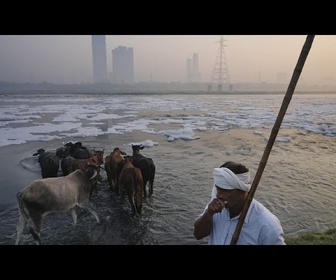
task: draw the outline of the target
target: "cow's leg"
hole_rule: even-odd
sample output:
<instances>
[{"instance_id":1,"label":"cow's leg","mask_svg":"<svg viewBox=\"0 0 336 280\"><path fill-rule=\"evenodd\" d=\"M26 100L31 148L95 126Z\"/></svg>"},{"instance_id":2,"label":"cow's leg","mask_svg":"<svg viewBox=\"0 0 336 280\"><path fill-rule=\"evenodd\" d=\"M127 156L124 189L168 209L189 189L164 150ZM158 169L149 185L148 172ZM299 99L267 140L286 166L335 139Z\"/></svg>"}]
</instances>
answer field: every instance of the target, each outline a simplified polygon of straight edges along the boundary
<instances>
[{"instance_id":1,"label":"cow's leg","mask_svg":"<svg viewBox=\"0 0 336 280\"><path fill-rule=\"evenodd\" d=\"M139 181L136 191L135 200L137 212L141 215L142 208L143 192L142 185Z\"/></svg>"},{"instance_id":2,"label":"cow's leg","mask_svg":"<svg viewBox=\"0 0 336 280\"><path fill-rule=\"evenodd\" d=\"M135 202L135 192L133 191L129 191L131 190L127 191L128 198L131 205L133 215L135 215L137 211L136 209Z\"/></svg>"},{"instance_id":3,"label":"cow's leg","mask_svg":"<svg viewBox=\"0 0 336 280\"><path fill-rule=\"evenodd\" d=\"M115 190L118 196L120 193L120 189L119 182L118 178L115 178L114 181Z\"/></svg>"},{"instance_id":4,"label":"cow's leg","mask_svg":"<svg viewBox=\"0 0 336 280\"><path fill-rule=\"evenodd\" d=\"M96 219L98 224L99 222L100 224L100 220L96 212L90 203L89 200L85 200L80 203L78 203L78 206L84 209L87 209Z\"/></svg>"},{"instance_id":5,"label":"cow's leg","mask_svg":"<svg viewBox=\"0 0 336 280\"><path fill-rule=\"evenodd\" d=\"M115 190L115 186L114 179L111 177L109 180L109 184L111 192L114 192Z\"/></svg>"},{"instance_id":6,"label":"cow's leg","mask_svg":"<svg viewBox=\"0 0 336 280\"><path fill-rule=\"evenodd\" d=\"M20 210L20 212L19 221L17 227L17 236L16 240L15 245L18 245L22 235L22 233L27 223L27 219L24 217L23 212L22 214Z\"/></svg>"},{"instance_id":7,"label":"cow's leg","mask_svg":"<svg viewBox=\"0 0 336 280\"><path fill-rule=\"evenodd\" d=\"M42 222L43 217L42 213L35 211L31 211L30 213L31 219L33 223L34 227L30 227L30 232L32 235L36 244L39 245L41 244L40 234Z\"/></svg>"},{"instance_id":8,"label":"cow's leg","mask_svg":"<svg viewBox=\"0 0 336 280\"><path fill-rule=\"evenodd\" d=\"M76 212L75 207L71 209L71 217L72 215L74 225L78 224L77 223L77 216Z\"/></svg>"},{"instance_id":9,"label":"cow's leg","mask_svg":"<svg viewBox=\"0 0 336 280\"><path fill-rule=\"evenodd\" d=\"M147 185L147 179L144 179L143 182L143 192L144 196L142 197L146 198L147 196L147 187L146 189Z\"/></svg>"},{"instance_id":10,"label":"cow's leg","mask_svg":"<svg viewBox=\"0 0 336 280\"><path fill-rule=\"evenodd\" d=\"M153 193L153 181L149 180L148 184L149 190L149 197L151 197Z\"/></svg>"},{"instance_id":11,"label":"cow's leg","mask_svg":"<svg viewBox=\"0 0 336 280\"><path fill-rule=\"evenodd\" d=\"M98 181L96 180L93 184L90 189L90 194L89 192L90 196L91 198L93 194L96 190L97 192L98 185Z\"/></svg>"}]
</instances>

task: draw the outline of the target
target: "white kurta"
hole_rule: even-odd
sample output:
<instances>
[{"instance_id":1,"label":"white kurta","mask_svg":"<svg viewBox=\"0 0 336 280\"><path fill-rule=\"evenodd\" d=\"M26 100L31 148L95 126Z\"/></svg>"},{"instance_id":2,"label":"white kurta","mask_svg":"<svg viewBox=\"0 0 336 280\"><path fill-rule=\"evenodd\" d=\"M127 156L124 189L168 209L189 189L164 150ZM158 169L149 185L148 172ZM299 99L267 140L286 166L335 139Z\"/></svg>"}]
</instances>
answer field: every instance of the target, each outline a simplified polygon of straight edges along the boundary
<instances>
[{"instance_id":1,"label":"white kurta","mask_svg":"<svg viewBox=\"0 0 336 280\"><path fill-rule=\"evenodd\" d=\"M283 230L280 223L279 219L257 200L253 199L249 207L249 209L246 215L245 220L238 238L237 245L285 245L283 234ZM240 215L230 219L229 212L226 208L222 212L213 215L213 226L209 238L208 245L229 245L237 225Z\"/></svg>"}]
</instances>

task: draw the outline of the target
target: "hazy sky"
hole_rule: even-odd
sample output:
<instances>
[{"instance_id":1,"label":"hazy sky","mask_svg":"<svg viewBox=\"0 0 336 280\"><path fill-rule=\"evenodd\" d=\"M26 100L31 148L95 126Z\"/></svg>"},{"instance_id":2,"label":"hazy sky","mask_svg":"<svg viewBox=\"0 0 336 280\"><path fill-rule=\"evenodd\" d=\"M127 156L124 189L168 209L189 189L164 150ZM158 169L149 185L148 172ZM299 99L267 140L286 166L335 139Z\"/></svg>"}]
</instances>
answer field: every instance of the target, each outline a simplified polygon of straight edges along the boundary
<instances>
[{"instance_id":1,"label":"hazy sky","mask_svg":"<svg viewBox=\"0 0 336 280\"><path fill-rule=\"evenodd\" d=\"M0 81L31 82L40 82L45 81L53 83L68 84L84 82L92 84L92 51L90 35L0 35ZM199 57L199 70L202 82L209 82L214 69L219 48L220 35L106 35L107 53L107 71L112 73L112 49L121 46L133 47L134 54L135 82L143 81L148 82L151 76L154 82L186 82L186 59L192 57L193 53L197 53ZM273 83L277 82L277 75L282 72L287 78L286 83L289 82L305 41L306 35L224 35L225 45L224 51L231 83L248 82L266 82ZM320 84L331 84L336 85L336 35L316 35L298 83L309 85Z\"/></svg>"}]
</instances>

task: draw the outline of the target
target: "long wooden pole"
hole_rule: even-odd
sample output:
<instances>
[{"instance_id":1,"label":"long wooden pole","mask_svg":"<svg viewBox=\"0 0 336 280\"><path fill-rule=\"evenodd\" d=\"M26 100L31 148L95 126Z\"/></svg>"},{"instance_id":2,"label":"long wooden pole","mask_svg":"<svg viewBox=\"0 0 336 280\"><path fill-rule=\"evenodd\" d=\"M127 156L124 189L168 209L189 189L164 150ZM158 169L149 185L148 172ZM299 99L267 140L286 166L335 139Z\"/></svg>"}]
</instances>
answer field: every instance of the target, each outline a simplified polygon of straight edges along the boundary
<instances>
[{"instance_id":1,"label":"long wooden pole","mask_svg":"<svg viewBox=\"0 0 336 280\"><path fill-rule=\"evenodd\" d=\"M236 245L242 226L248 210L251 203L266 164L280 127L283 119L285 115L293 94L307 57L312 45L315 35L307 35L306 40L301 51L300 55L292 76L291 80L284 98L276 120L270 135L267 145L265 149L257 170L255 177L253 181L245 203L237 224L236 228L231 241L230 245Z\"/></svg>"}]
</instances>

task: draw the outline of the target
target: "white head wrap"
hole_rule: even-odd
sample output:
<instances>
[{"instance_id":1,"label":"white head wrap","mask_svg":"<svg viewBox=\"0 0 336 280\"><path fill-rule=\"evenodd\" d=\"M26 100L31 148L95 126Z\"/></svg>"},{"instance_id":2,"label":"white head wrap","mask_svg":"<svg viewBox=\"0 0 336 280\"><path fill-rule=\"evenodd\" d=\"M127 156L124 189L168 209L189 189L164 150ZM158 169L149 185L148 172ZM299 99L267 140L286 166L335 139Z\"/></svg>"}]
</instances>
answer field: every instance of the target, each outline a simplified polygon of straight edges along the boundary
<instances>
[{"instance_id":1,"label":"white head wrap","mask_svg":"<svg viewBox=\"0 0 336 280\"><path fill-rule=\"evenodd\" d=\"M229 190L234 189L239 189L247 192L249 191L251 186L250 181L250 173L249 171L244 173L238 174L233 173L230 169L223 167L219 168L214 168L213 174L214 178L214 185L212 190L211 197L215 199L217 192L216 186L225 189Z\"/></svg>"}]
</instances>

